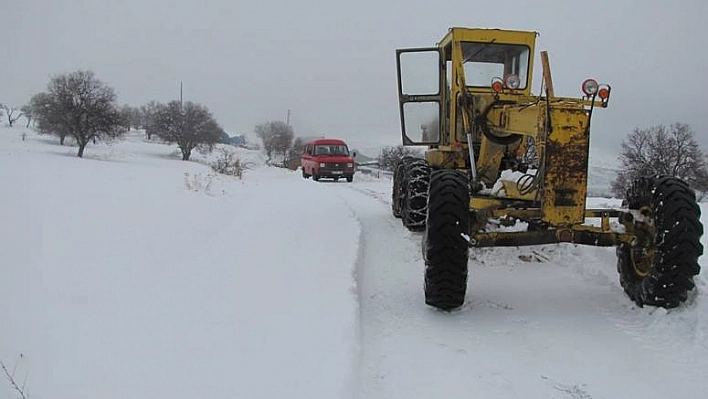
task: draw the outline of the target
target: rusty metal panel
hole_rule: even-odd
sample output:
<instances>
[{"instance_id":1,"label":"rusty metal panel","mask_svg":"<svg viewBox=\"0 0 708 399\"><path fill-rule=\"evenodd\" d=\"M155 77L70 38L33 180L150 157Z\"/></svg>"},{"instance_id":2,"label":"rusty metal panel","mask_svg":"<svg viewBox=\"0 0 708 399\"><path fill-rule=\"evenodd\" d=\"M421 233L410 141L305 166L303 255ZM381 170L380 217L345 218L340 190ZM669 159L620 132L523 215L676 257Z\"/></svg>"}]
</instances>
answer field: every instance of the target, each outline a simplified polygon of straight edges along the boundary
<instances>
[{"instance_id":1,"label":"rusty metal panel","mask_svg":"<svg viewBox=\"0 0 708 399\"><path fill-rule=\"evenodd\" d=\"M542 220L556 226L567 226L584 222L585 204L586 200L589 139L588 128L589 118L588 111L581 108L572 107L552 106L550 114L551 130L546 139L546 144L544 160L544 177L542 189Z\"/></svg>"}]
</instances>

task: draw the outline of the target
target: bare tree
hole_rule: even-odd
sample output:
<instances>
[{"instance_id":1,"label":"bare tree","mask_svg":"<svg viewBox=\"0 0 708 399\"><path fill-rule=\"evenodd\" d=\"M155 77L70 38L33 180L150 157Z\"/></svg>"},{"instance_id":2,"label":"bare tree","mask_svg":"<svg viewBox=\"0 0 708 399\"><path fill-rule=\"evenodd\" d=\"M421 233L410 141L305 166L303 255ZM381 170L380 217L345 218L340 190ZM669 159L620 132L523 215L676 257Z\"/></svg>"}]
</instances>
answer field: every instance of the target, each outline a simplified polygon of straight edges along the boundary
<instances>
[{"instance_id":1,"label":"bare tree","mask_svg":"<svg viewBox=\"0 0 708 399\"><path fill-rule=\"evenodd\" d=\"M301 157L304 151L305 142L302 138L298 137L292 143L291 147L288 149L283 161L283 166L292 170L296 170L297 168L301 166Z\"/></svg>"},{"instance_id":2,"label":"bare tree","mask_svg":"<svg viewBox=\"0 0 708 399\"><path fill-rule=\"evenodd\" d=\"M135 117L135 108L134 108L127 104L122 104L118 110L119 115L120 113L121 127L127 132L129 132L131 127L134 127Z\"/></svg>"},{"instance_id":3,"label":"bare tree","mask_svg":"<svg viewBox=\"0 0 708 399\"><path fill-rule=\"evenodd\" d=\"M694 133L689 125L681 123L674 123L668 128L663 125L659 125L644 129L636 128L622 144L622 151L620 156L621 168L611 186L612 192L619 197L624 196L627 189L634 180L642 176L659 175L665 175L677 177L687 182L693 189L704 193L708 191L708 161L694 138Z\"/></svg>"},{"instance_id":4,"label":"bare tree","mask_svg":"<svg viewBox=\"0 0 708 399\"><path fill-rule=\"evenodd\" d=\"M26 104L21 107L21 110L26 120L26 127L29 128L31 124L33 119L33 115L32 108L31 104Z\"/></svg>"},{"instance_id":5,"label":"bare tree","mask_svg":"<svg viewBox=\"0 0 708 399\"><path fill-rule=\"evenodd\" d=\"M393 171L399 160L406 156L420 157L421 155L417 149L401 145L396 146L383 147L378 157L378 162L381 169Z\"/></svg>"},{"instance_id":6,"label":"bare tree","mask_svg":"<svg viewBox=\"0 0 708 399\"><path fill-rule=\"evenodd\" d=\"M182 160L189 160L192 150L199 146L206 146L210 147L218 143L223 131L206 107L192 102L187 102L183 105L178 101L173 101L165 105L159 105L157 111L148 124L153 129L153 133L169 143L176 143L182 151Z\"/></svg>"},{"instance_id":7,"label":"bare tree","mask_svg":"<svg viewBox=\"0 0 708 399\"><path fill-rule=\"evenodd\" d=\"M10 385L17 393L21 399L27 399L29 396L26 385L26 377L25 379L21 386L20 386L15 378L15 373L17 366L16 362L11 372L4 363L0 359L0 367L5 375L5 378L9 381ZM23 359L24 355L20 354L19 360Z\"/></svg>"},{"instance_id":8,"label":"bare tree","mask_svg":"<svg viewBox=\"0 0 708 399\"><path fill-rule=\"evenodd\" d=\"M60 114L59 107L54 106L52 97L47 93L43 92L35 95L30 100L29 105L32 110L32 115L43 114L45 119L52 120L59 120L66 117ZM38 128L39 133L56 135L60 140L60 145L64 145L65 138L68 134L66 130L61 126L56 126L51 129L48 126L46 132Z\"/></svg>"},{"instance_id":9,"label":"bare tree","mask_svg":"<svg viewBox=\"0 0 708 399\"><path fill-rule=\"evenodd\" d=\"M288 150L293 142L294 134L292 127L284 122L278 121L270 121L255 127L255 132L262 141L269 162L272 159L273 155L281 154L285 158Z\"/></svg>"},{"instance_id":10,"label":"bare tree","mask_svg":"<svg viewBox=\"0 0 708 399\"><path fill-rule=\"evenodd\" d=\"M302 138L299 137L294 139L290 148L288 149L285 161L286 164L292 161L300 158L304 150L305 142Z\"/></svg>"},{"instance_id":11,"label":"bare tree","mask_svg":"<svg viewBox=\"0 0 708 399\"><path fill-rule=\"evenodd\" d=\"M66 117L59 112L59 107L54 106L52 102L53 100L51 96L47 93L39 93L31 98L30 102L30 106L32 109L33 116L40 114L44 115L44 119L59 120ZM65 139L68 135L67 131L61 126L56 126L50 130L48 126L46 132L38 128L39 133L55 135L60 138L60 145L64 145ZM36 123L36 117L35 119L35 125Z\"/></svg>"},{"instance_id":12,"label":"bare tree","mask_svg":"<svg viewBox=\"0 0 708 399\"><path fill-rule=\"evenodd\" d=\"M79 148L77 156L82 157L87 144L91 141L112 139L122 134L124 123L118 109L114 90L96 78L94 73L90 71L78 71L68 74L59 75L51 79L48 85L48 91L34 96L31 101L33 113L39 132L59 135L63 144L63 137L70 136L74 138Z\"/></svg>"},{"instance_id":13,"label":"bare tree","mask_svg":"<svg viewBox=\"0 0 708 399\"><path fill-rule=\"evenodd\" d=\"M143 123L140 108L131 106L127 104L121 106L119 110L125 124L124 128L127 130L130 130L130 128L138 129L142 127Z\"/></svg>"},{"instance_id":14,"label":"bare tree","mask_svg":"<svg viewBox=\"0 0 708 399\"><path fill-rule=\"evenodd\" d=\"M23 112L21 112L17 113L18 109L15 107L10 106L6 104L0 104L0 108L4 110L7 117L9 126L12 127L15 122L23 115Z\"/></svg>"},{"instance_id":15,"label":"bare tree","mask_svg":"<svg viewBox=\"0 0 708 399\"><path fill-rule=\"evenodd\" d=\"M140 118L142 123L141 127L145 129L147 139L151 141L155 129L152 123L156 120L155 116L159 110L160 105L157 101L151 101L146 104L140 107Z\"/></svg>"}]
</instances>

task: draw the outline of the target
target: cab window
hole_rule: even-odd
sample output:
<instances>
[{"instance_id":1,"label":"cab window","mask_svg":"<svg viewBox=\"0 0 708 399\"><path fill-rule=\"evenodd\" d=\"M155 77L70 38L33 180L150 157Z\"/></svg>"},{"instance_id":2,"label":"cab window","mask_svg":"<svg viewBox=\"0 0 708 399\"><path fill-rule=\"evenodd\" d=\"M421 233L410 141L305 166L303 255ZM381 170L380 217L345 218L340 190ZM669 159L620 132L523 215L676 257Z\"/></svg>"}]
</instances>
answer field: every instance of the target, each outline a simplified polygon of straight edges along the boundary
<instances>
[{"instance_id":1,"label":"cab window","mask_svg":"<svg viewBox=\"0 0 708 399\"><path fill-rule=\"evenodd\" d=\"M511 80L518 79L518 89L525 89L527 85L530 49L525 45L501 44L490 42L485 43L473 42L461 42L466 86L478 87L490 87L493 78L499 78L506 83L511 76Z\"/></svg>"}]
</instances>

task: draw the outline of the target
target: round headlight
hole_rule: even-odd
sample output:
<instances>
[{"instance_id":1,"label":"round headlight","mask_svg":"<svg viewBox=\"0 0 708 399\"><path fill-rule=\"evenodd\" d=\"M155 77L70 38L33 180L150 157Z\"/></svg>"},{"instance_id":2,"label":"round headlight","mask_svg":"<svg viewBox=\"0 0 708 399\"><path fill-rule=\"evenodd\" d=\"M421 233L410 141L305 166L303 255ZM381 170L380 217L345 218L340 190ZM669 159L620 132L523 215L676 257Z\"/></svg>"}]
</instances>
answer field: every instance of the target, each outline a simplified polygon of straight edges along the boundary
<instances>
[{"instance_id":1,"label":"round headlight","mask_svg":"<svg viewBox=\"0 0 708 399\"><path fill-rule=\"evenodd\" d=\"M610 91L610 87L607 85L602 85L599 89L598 93L598 97L602 100L607 100L608 97L609 99Z\"/></svg>"},{"instance_id":2,"label":"round headlight","mask_svg":"<svg viewBox=\"0 0 708 399\"><path fill-rule=\"evenodd\" d=\"M505 86L510 89L518 89L520 86L520 80L518 76L519 75L508 75L506 78L505 82Z\"/></svg>"},{"instance_id":3,"label":"round headlight","mask_svg":"<svg viewBox=\"0 0 708 399\"><path fill-rule=\"evenodd\" d=\"M582 84L582 90L585 95L589 97L594 95L598 92L599 85L597 81L593 79L586 79Z\"/></svg>"},{"instance_id":4,"label":"round headlight","mask_svg":"<svg viewBox=\"0 0 708 399\"><path fill-rule=\"evenodd\" d=\"M496 77L492 79L491 83L491 87L495 92L499 93L503 91L503 82L501 78L497 77Z\"/></svg>"}]
</instances>

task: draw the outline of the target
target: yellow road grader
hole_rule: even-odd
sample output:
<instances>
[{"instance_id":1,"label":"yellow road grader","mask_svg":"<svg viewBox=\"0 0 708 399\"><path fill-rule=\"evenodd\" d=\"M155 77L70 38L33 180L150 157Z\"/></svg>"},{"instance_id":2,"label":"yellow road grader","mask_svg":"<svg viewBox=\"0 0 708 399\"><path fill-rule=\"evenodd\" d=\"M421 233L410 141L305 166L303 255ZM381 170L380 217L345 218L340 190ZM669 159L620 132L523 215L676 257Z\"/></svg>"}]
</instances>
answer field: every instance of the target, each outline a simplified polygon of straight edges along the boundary
<instances>
[{"instance_id":1,"label":"yellow road grader","mask_svg":"<svg viewBox=\"0 0 708 399\"><path fill-rule=\"evenodd\" d=\"M405 157L397 163L393 179L392 211L409 230L424 231L422 246L425 264L424 289L426 303L439 309L451 310L463 305L467 287L469 247L515 246L563 243L616 247L620 283L630 298L640 306L648 305L672 308L683 302L694 287L693 278L700 270L698 258L702 254L700 212L694 193L685 182L673 177L649 175L631 183L622 209L587 209L586 204L591 117L594 109L608 107L611 88L590 78L581 83L582 98L555 97L547 54L541 51L543 75L541 95L531 94L536 32L452 27L436 47L397 49L398 89L403 146L427 146L424 158Z\"/></svg>"}]
</instances>

